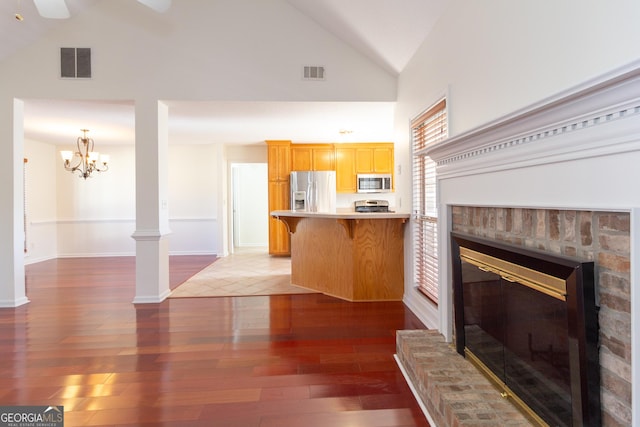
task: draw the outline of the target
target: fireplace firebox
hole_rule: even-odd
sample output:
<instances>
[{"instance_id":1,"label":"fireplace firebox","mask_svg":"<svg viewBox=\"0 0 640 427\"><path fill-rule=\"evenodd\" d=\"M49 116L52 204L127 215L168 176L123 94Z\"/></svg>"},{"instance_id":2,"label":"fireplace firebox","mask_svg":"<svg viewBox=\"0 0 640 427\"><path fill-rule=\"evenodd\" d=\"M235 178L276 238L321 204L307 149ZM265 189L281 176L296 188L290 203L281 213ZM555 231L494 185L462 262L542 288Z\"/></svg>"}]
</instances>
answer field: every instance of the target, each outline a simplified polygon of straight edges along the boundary
<instances>
[{"instance_id":1,"label":"fireplace firebox","mask_svg":"<svg viewBox=\"0 0 640 427\"><path fill-rule=\"evenodd\" d=\"M543 426L597 426L601 423L598 342L598 310L595 297L594 263L510 245L453 232L451 236L456 351L471 361L497 385L503 397L510 399L536 423Z\"/></svg>"}]
</instances>

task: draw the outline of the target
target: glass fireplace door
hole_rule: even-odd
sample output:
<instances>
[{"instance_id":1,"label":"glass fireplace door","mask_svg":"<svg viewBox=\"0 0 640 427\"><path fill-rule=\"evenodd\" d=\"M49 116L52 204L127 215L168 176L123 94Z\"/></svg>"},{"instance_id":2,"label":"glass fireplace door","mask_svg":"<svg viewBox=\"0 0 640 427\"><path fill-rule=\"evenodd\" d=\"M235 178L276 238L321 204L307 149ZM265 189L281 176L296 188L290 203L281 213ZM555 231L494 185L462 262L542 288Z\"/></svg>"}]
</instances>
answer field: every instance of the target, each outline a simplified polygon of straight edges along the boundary
<instances>
[{"instance_id":1,"label":"glass fireplace door","mask_svg":"<svg viewBox=\"0 0 640 427\"><path fill-rule=\"evenodd\" d=\"M501 394L528 415L538 426L581 426L596 427L601 425L598 307L595 302L594 262L539 251L452 232L451 247L456 350L477 365L501 390Z\"/></svg>"},{"instance_id":2,"label":"glass fireplace door","mask_svg":"<svg viewBox=\"0 0 640 427\"><path fill-rule=\"evenodd\" d=\"M530 408L551 426L572 426L572 421L568 337L568 323L567 306L565 301L531 288L487 268L462 260L462 271L464 310L464 328L466 352L480 363L480 367L503 384Z\"/></svg>"},{"instance_id":3,"label":"glass fireplace door","mask_svg":"<svg viewBox=\"0 0 640 427\"><path fill-rule=\"evenodd\" d=\"M506 382L503 341L505 333L504 326L504 307L502 285L502 281L499 275L489 271L485 271L470 263L462 261L464 302L464 325L465 345L468 351L483 364L502 382Z\"/></svg>"},{"instance_id":4,"label":"glass fireplace door","mask_svg":"<svg viewBox=\"0 0 640 427\"><path fill-rule=\"evenodd\" d=\"M572 418L569 361L568 319L566 302L530 288L516 282L510 282L502 279L504 293L505 333L504 337L505 353L505 384L511 389L533 410L551 425L558 426L572 426Z\"/></svg>"}]
</instances>

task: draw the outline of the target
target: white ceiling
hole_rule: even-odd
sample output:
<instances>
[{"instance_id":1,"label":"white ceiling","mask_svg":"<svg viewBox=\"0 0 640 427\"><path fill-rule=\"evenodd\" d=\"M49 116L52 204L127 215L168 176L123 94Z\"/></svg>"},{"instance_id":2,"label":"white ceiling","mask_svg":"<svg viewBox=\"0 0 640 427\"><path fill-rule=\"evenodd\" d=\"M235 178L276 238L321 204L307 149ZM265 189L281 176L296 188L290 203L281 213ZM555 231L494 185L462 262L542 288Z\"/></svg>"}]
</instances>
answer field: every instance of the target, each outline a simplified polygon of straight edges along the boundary
<instances>
[{"instance_id":1,"label":"white ceiling","mask_svg":"<svg viewBox=\"0 0 640 427\"><path fill-rule=\"evenodd\" d=\"M261 144L268 139L288 139L296 142L389 141L393 139L393 120L394 102L365 102L357 103L335 102L189 102L172 101L166 103L169 107L169 143L218 143L247 145ZM97 144L131 144L135 142L134 115L134 105L129 102L78 101L53 100L25 100L25 138L60 145L71 145L81 133L77 123L90 130L89 134ZM341 130L353 132L342 135Z\"/></svg>"},{"instance_id":2,"label":"white ceiling","mask_svg":"<svg viewBox=\"0 0 640 427\"><path fill-rule=\"evenodd\" d=\"M268 139L290 139L297 142L322 142L345 140L376 141L393 139L392 119L393 115L393 103L265 102L173 102L169 102L169 138L172 143L199 143L256 144ZM445 7L447 0L286 0L293 6L341 39L370 58L392 74L399 74L425 38ZM70 144L81 133L76 124L81 121L98 144L132 143L134 139L134 118L133 105L127 102L84 102L59 100L25 100L25 134L27 138L55 144ZM40 18L31 0L3 0L0 5L0 60L41 37L54 26L61 25L64 21ZM65 0L72 15L92 6L97 0ZM24 21L18 22L13 16L18 12L24 16ZM131 7L145 7L132 0ZM349 130L351 134L342 134L340 130ZM166 18L170 19L171 13L169 9Z\"/></svg>"},{"instance_id":3,"label":"white ceiling","mask_svg":"<svg viewBox=\"0 0 640 427\"><path fill-rule=\"evenodd\" d=\"M0 3L0 41L0 61L15 52L44 36L49 31L59 25L63 24L65 20L45 19L39 16L34 4L32 0L2 0ZM65 0L71 14L75 15L79 13L83 10L92 6L98 0ZM19 13L25 18L21 23L15 19L15 13Z\"/></svg>"}]
</instances>

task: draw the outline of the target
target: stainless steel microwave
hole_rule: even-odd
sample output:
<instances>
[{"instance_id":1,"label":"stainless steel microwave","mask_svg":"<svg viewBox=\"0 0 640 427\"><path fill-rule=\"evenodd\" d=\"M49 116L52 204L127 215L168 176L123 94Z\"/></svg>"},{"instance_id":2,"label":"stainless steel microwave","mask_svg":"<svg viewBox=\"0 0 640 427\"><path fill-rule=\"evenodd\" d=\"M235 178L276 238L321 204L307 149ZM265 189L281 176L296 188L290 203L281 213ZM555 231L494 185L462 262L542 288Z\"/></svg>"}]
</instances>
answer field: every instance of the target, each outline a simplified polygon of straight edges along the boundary
<instances>
[{"instance_id":1,"label":"stainless steel microwave","mask_svg":"<svg viewBox=\"0 0 640 427\"><path fill-rule=\"evenodd\" d=\"M357 174L357 193L375 193L392 192L392 178L391 174Z\"/></svg>"}]
</instances>

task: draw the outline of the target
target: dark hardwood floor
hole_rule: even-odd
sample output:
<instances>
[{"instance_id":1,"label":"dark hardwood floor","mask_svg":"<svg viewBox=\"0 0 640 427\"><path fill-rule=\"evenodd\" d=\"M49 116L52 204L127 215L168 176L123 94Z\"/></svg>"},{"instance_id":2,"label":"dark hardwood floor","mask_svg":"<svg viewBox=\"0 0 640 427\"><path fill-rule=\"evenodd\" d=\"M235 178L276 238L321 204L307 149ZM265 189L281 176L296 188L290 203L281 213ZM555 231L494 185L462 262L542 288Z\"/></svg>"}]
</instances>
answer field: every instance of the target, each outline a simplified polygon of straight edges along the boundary
<instances>
[{"instance_id":1,"label":"dark hardwood floor","mask_svg":"<svg viewBox=\"0 0 640 427\"><path fill-rule=\"evenodd\" d=\"M153 426L324 427L429 426L392 357L395 351L395 330L425 328L401 302L350 303L318 294L260 297L169 299L159 304L134 305L135 260L131 257L50 260L25 267L30 303L17 308L0 308L0 405L64 405L66 426ZM182 256L170 258L172 288L211 262L213 258Z\"/></svg>"}]
</instances>

